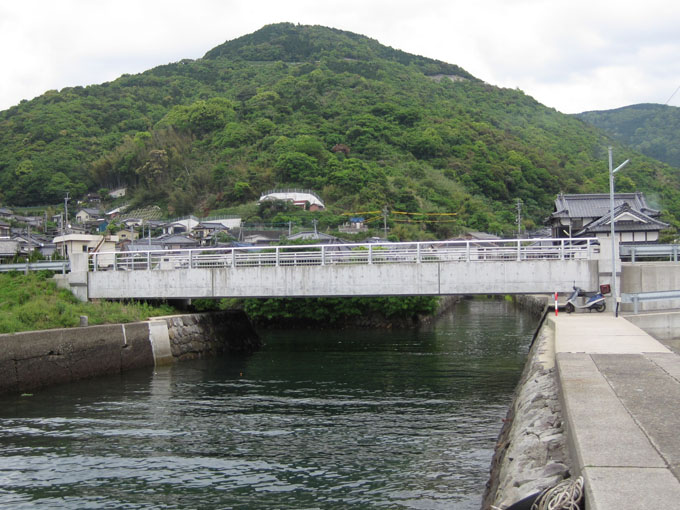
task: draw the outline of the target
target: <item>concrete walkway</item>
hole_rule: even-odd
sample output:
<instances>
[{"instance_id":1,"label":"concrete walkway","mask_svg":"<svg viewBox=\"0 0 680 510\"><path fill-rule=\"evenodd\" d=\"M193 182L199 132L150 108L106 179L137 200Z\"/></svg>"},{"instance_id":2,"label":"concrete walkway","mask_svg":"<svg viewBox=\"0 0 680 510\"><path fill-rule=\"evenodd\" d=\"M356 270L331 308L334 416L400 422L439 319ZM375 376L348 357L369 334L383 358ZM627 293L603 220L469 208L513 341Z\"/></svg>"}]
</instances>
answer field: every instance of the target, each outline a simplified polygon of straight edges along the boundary
<instances>
[{"instance_id":1,"label":"concrete walkway","mask_svg":"<svg viewBox=\"0 0 680 510\"><path fill-rule=\"evenodd\" d=\"M560 313L559 317L549 316L550 325L555 331L555 353L564 415L571 454L577 473L584 476L588 510L627 510L680 508L680 357L622 317L616 318L610 313L576 313L569 315Z\"/></svg>"}]
</instances>

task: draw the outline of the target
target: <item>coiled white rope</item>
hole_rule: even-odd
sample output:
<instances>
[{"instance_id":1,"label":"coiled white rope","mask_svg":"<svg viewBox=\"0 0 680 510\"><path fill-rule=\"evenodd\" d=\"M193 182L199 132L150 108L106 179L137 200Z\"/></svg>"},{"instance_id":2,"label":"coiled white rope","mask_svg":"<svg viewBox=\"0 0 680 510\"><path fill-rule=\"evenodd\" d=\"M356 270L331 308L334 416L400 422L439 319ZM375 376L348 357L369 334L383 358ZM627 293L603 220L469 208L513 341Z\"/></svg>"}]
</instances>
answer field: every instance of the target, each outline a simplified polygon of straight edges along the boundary
<instances>
[{"instance_id":1,"label":"coiled white rope","mask_svg":"<svg viewBox=\"0 0 680 510\"><path fill-rule=\"evenodd\" d=\"M544 490L533 503L531 510L580 510L580 505L583 495L583 477L580 476L576 478L564 480L553 487Z\"/></svg>"}]
</instances>

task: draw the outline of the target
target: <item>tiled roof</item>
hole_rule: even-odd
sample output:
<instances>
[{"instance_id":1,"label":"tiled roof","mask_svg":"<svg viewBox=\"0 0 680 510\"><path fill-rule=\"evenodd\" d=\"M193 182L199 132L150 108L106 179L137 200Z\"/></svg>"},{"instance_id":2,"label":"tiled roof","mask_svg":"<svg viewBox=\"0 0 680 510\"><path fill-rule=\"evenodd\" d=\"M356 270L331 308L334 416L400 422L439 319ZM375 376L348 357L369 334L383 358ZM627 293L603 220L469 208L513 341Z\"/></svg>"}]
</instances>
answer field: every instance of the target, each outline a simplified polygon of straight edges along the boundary
<instances>
[{"instance_id":1,"label":"tiled roof","mask_svg":"<svg viewBox=\"0 0 680 510\"><path fill-rule=\"evenodd\" d=\"M624 203L614 209L615 225L616 231L657 231L668 227L668 224L651 217L639 211L634 210L630 205ZM610 215L608 213L586 225L580 232L575 235L580 236L591 233L604 233L609 232L611 228L610 221ZM619 218L623 213L626 213L636 219L633 220L620 220Z\"/></svg>"},{"instance_id":2,"label":"tiled roof","mask_svg":"<svg viewBox=\"0 0 680 510\"><path fill-rule=\"evenodd\" d=\"M610 209L610 195L606 193L601 194L562 194L558 195L555 201L555 209L550 218L599 218L609 213ZM661 213L649 207L642 193L638 192L634 193L615 193L614 198L614 205L615 209L624 204L628 204L632 210L639 211L650 217L656 217Z\"/></svg>"}]
</instances>

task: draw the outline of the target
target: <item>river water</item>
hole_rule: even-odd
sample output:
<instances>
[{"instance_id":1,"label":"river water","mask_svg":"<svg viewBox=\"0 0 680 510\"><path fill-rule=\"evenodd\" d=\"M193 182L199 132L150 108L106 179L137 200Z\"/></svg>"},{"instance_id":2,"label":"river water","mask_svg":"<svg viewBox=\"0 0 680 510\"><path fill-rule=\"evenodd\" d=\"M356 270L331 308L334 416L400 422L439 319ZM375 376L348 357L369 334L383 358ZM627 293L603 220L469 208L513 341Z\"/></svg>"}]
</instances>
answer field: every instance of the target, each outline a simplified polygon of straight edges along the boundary
<instances>
[{"instance_id":1,"label":"river water","mask_svg":"<svg viewBox=\"0 0 680 510\"><path fill-rule=\"evenodd\" d=\"M0 397L0 508L138 509L479 509L495 441L525 360L536 320L503 301L474 300L462 302L435 324L418 330L377 331L355 330L329 331L307 330L261 332L266 347L249 357L190 361L154 371L144 370L36 391L32 395Z\"/></svg>"}]
</instances>

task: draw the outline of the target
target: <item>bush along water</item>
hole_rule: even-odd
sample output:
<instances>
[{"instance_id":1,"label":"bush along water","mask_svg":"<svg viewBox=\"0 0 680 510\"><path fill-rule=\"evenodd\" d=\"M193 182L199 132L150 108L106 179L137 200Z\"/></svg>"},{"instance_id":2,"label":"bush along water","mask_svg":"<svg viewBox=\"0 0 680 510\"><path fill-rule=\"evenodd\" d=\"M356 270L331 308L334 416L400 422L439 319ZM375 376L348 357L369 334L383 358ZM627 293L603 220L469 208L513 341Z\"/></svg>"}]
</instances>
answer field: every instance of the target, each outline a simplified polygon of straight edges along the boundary
<instances>
[{"instance_id":1,"label":"bush along water","mask_svg":"<svg viewBox=\"0 0 680 510\"><path fill-rule=\"evenodd\" d=\"M117 302L103 301L83 303L77 300L69 290L58 289L49 272L42 271L25 275L17 272L0 274L0 333L12 333L24 331L74 327L79 325L81 315L87 315L90 325L110 323L124 323L144 320L149 317L177 313L174 309L166 304L153 305L142 302Z\"/></svg>"},{"instance_id":2,"label":"bush along water","mask_svg":"<svg viewBox=\"0 0 680 510\"><path fill-rule=\"evenodd\" d=\"M265 326L287 326L334 327L357 326L374 327L409 326L418 325L423 317L433 316L439 310L439 298L430 296L411 296L407 297L391 297L369 298L362 297L326 298L286 298L264 299L224 300L219 301L195 300L193 304L199 312L210 309L242 308L254 323Z\"/></svg>"}]
</instances>

